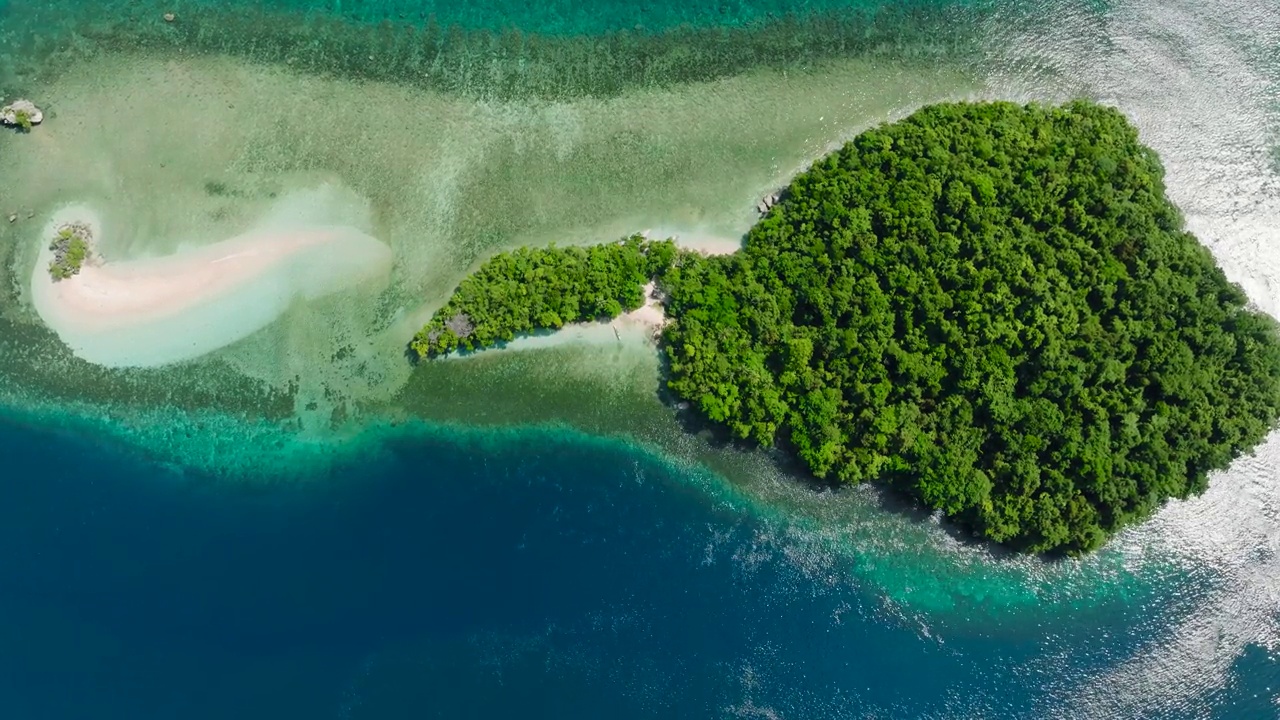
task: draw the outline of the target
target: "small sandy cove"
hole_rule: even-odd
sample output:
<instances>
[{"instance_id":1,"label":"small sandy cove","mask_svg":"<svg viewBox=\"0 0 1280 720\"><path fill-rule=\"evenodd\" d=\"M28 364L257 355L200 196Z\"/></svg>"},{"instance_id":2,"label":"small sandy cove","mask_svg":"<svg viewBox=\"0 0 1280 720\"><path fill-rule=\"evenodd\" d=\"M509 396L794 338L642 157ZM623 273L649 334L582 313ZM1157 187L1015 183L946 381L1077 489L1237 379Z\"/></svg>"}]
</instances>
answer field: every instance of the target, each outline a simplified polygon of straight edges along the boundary
<instances>
[{"instance_id":1,"label":"small sandy cove","mask_svg":"<svg viewBox=\"0 0 1280 720\"><path fill-rule=\"evenodd\" d=\"M650 343L657 338L666 322L663 303L655 283L651 282L644 287L645 300L642 306L606 322L571 323L553 332L521 336L507 343L475 353L452 353L444 359L462 360L492 353L535 350L571 344L612 345L621 342ZM699 252L707 256L731 254L741 249L741 242L736 239L699 233L687 234L671 230L653 230L640 233L649 237L672 238L680 248Z\"/></svg>"}]
</instances>

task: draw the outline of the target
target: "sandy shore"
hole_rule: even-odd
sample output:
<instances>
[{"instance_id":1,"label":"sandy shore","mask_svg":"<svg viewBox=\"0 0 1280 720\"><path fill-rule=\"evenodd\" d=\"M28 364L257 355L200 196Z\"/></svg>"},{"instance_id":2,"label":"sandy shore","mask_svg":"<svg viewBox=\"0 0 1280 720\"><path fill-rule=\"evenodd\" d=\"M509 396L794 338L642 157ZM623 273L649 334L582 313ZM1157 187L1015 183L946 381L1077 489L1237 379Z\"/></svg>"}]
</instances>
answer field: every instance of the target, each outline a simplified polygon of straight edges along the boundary
<instances>
[{"instance_id":1,"label":"sandy shore","mask_svg":"<svg viewBox=\"0 0 1280 720\"><path fill-rule=\"evenodd\" d=\"M613 319L609 324L616 329L620 330L638 327L646 329L652 336L656 336L667 322L661 298L654 282L649 282L645 287L645 301L643 305L635 310L623 314Z\"/></svg>"},{"instance_id":2,"label":"sandy shore","mask_svg":"<svg viewBox=\"0 0 1280 720\"><path fill-rule=\"evenodd\" d=\"M392 254L384 244L354 228L338 226L301 226L254 230L226 240L159 258L115 261L96 255L73 278L54 282L47 270L52 254L46 245L61 225L78 221L90 226L98 248L107 231L98 215L88 206L72 206L55 213L41 234L41 249L31 280L32 300L39 315L80 358L108 366L155 366L196 357L238 340L270 323L297 297L319 297L388 273Z\"/></svg>"},{"instance_id":3,"label":"sandy shore","mask_svg":"<svg viewBox=\"0 0 1280 720\"><path fill-rule=\"evenodd\" d=\"M647 237L655 239L671 238L675 241L678 247L689 250L693 250L708 256L732 254L743 248L741 238L737 237L731 237L698 230L679 229L659 227L649 229L644 231Z\"/></svg>"}]
</instances>

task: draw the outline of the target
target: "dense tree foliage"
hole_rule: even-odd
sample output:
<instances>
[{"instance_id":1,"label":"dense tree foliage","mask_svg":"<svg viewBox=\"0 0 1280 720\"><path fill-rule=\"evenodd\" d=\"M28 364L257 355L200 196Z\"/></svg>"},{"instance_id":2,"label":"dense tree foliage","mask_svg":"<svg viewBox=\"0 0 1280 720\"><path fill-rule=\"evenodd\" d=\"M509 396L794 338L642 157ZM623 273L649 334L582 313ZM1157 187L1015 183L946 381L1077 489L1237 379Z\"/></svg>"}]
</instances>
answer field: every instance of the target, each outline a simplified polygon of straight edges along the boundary
<instances>
[{"instance_id":1,"label":"dense tree foliage","mask_svg":"<svg viewBox=\"0 0 1280 720\"><path fill-rule=\"evenodd\" d=\"M1164 193L1162 165L1118 111L1082 102L1056 108L995 103L938 105L861 135L796 178L780 203L751 230L744 253L720 258L682 258L663 280L673 323L664 334L672 389L742 438L791 446L816 475L851 482L882 479L994 540L1032 551L1085 551L1099 546L1110 531L1147 515L1165 499L1203 491L1207 474L1259 442L1280 413L1280 354L1274 321L1246 307L1246 298L1190 233Z\"/></svg>"},{"instance_id":2,"label":"dense tree foliage","mask_svg":"<svg viewBox=\"0 0 1280 720\"><path fill-rule=\"evenodd\" d=\"M459 349L474 350L513 339L516 335L542 329L557 329L568 323L614 317L643 304L643 286L670 265L676 249L670 240L649 242L638 235L616 243L589 247L523 248L495 255L462 282L448 301L413 339L411 346L420 356L431 357Z\"/></svg>"}]
</instances>

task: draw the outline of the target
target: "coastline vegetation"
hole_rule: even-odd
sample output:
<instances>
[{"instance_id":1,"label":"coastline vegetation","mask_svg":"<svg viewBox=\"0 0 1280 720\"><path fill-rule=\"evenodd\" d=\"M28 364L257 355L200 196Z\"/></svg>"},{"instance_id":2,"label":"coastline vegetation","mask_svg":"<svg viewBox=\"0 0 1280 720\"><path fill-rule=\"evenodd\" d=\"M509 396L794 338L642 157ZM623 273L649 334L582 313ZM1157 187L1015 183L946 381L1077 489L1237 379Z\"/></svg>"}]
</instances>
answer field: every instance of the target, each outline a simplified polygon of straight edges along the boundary
<instances>
[{"instance_id":1,"label":"coastline vegetation","mask_svg":"<svg viewBox=\"0 0 1280 720\"><path fill-rule=\"evenodd\" d=\"M55 254L48 267L50 275L55 281L67 279L79 273L84 263L88 258L91 251L90 244L92 240L90 227L83 223L70 223L59 228L49 247Z\"/></svg>"},{"instance_id":2,"label":"coastline vegetation","mask_svg":"<svg viewBox=\"0 0 1280 720\"><path fill-rule=\"evenodd\" d=\"M522 248L493 256L465 280L410 344L420 357L433 357L457 350L476 350L514 339L516 335L561 328L566 324L615 317L644 303L643 286L670 265L677 249L671 240L649 241L638 235L616 243L587 247Z\"/></svg>"},{"instance_id":3,"label":"coastline vegetation","mask_svg":"<svg viewBox=\"0 0 1280 720\"><path fill-rule=\"evenodd\" d=\"M928 106L904 120L867 131L796 178L733 256L705 257L633 238L614 246L504 252L467 279L412 344L422 356L483 347L518 333L616 313L639 305L641 284L658 277L669 321L662 335L670 390L744 441L792 450L817 477L848 483L878 481L900 490L984 538L1030 552L1083 553L1099 547L1111 533L1152 513L1166 500L1203 492L1209 474L1259 443L1280 417L1280 344L1275 320L1249 308L1243 290L1229 281L1165 196L1161 162L1119 111L1082 101L1059 107L998 102Z\"/></svg>"}]
</instances>

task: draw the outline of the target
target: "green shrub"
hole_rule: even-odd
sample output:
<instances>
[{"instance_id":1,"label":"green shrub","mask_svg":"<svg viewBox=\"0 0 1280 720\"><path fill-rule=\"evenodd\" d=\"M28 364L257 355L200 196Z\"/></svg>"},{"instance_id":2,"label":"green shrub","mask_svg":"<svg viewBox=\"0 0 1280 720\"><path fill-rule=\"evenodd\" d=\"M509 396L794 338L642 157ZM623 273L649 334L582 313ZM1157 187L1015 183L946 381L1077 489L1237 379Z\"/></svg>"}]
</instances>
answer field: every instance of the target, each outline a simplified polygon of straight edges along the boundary
<instances>
[{"instance_id":1,"label":"green shrub","mask_svg":"<svg viewBox=\"0 0 1280 720\"><path fill-rule=\"evenodd\" d=\"M69 278L79 272L89 255L90 250L88 242L88 228L80 225L73 225L60 228L56 236L50 244L49 248L54 251L54 256L49 265L50 276L57 280L61 280Z\"/></svg>"}]
</instances>

